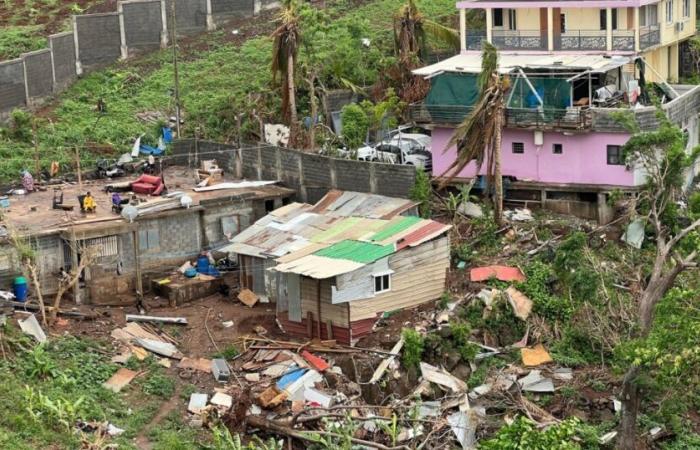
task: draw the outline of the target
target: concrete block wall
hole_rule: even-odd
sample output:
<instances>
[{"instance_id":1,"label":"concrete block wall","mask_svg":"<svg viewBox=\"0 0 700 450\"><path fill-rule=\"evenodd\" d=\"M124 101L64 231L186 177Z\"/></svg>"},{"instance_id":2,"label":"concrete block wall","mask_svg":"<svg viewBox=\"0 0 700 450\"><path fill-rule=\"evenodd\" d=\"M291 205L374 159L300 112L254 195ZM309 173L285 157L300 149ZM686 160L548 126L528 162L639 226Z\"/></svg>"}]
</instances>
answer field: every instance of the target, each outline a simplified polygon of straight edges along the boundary
<instances>
[{"instance_id":1,"label":"concrete block wall","mask_svg":"<svg viewBox=\"0 0 700 450\"><path fill-rule=\"evenodd\" d=\"M49 36L48 41L52 56L53 71L54 77L54 84L53 88L55 92L61 91L69 86L77 78L76 67L76 62L75 41L73 32L66 32Z\"/></svg>"},{"instance_id":2,"label":"concrete block wall","mask_svg":"<svg viewBox=\"0 0 700 450\"><path fill-rule=\"evenodd\" d=\"M44 49L24 54L23 53L22 58L24 66L25 86L27 102L30 106L36 102L53 94L54 79L51 49Z\"/></svg>"},{"instance_id":3,"label":"concrete block wall","mask_svg":"<svg viewBox=\"0 0 700 450\"><path fill-rule=\"evenodd\" d=\"M22 59L9 60L11 61L0 62L0 118L7 117L14 108L26 106L26 85L24 71L24 64Z\"/></svg>"},{"instance_id":4,"label":"concrete block wall","mask_svg":"<svg viewBox=\"0 0 700 450\"><path fill-rule=\"evenodd\" d=\"M118 12L120 16L121 46L121 56L125 58L134 53L140 51L157 49L168 42L167 27L164 21L167 14L165 3L160 0L131 0L118 3Z\"/></svg>"},{"instance_id":5,"label":"concrete block wall","mask_svg":"<svg viewBox=\"0 0 700 450\"><path fill-rule=\"evenodd\" d=\"M374 163L333 158L267 145L249 144L240 149L242 176L247 179L278 180L288 187L296 190L299 200L312 202L319 199L330 189L337 189L370 192L388 196L407 198L415 182L415 166ZM230 145L199 141L198 146L201 155L211 156L219 162L220 167L230 167L235 165L237 149ZM168 159L169 163L186 163L188 153L193 151L193 140L182 140L175 143Z\"/></svg>"},{"instance_id":6,"label":"concrete block wall","mask_svg":"<svg viewBox=\"0 0 700 450\"><path fill-rule=\"evenodd\" d=\"M175 1L178 35L186 35L214 29L216 24L233 18L250 17L263 10L278 7L280 3L262 0L126 0L117 2L117 12L73 16L73 31L48 36L47 48L26 54L16 60L0 61L0 123L5 122L13 109L34 106L46 97L63 91L80 75L142 52L167 46L169 39L169 27L172 23L170 5Z\"/></svg>"}]
</instances>

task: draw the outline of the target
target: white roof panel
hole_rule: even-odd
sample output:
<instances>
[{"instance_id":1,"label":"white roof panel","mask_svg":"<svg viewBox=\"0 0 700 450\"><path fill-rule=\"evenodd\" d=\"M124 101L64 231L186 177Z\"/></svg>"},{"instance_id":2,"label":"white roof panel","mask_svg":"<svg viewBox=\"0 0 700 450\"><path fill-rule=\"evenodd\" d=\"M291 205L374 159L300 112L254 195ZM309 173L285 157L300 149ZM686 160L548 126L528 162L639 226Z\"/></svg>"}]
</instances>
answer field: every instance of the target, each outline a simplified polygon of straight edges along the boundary
<instances>
[{"instance_id":1,"label":"white roof panel","mask_svg":"<svg viewBox=\"0 0 700 450\"><path fill-rule=\"evenodd\" d=\"M606 72L630 62L630 58L622 56L607 57L602 55L566 55L558 54L536 55L510 54L499 54L499 73L510 73L516 68L541 69L569 69L590 70L594 72ZM477 73L481 72L481 53L470 53L457 55L432 65L413 70L414 75L425 76L433 76L442 72Z\"/></svg>"}]
</instances>

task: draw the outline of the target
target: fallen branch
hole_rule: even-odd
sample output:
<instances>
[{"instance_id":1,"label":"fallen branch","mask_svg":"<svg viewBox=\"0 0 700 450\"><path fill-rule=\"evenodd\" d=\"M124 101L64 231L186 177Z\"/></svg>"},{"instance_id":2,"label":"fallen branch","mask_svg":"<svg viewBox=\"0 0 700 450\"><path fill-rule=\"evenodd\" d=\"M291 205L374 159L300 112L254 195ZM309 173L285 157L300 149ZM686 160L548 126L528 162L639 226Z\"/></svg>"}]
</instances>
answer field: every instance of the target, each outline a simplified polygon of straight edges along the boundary
<instances>
[{"instance_id":1,"label":"fallen branch","mask_svg":"<svg viewBox=\"0 0 700 450\"><path fill-rule=\"evenodd\" d=\"M251 416L246 417L248 425L278 434L294 438L308 442L318 443L318 439L314 438L313 434L330 437L346 439L347 437L339 434L323 431L318 431L306 432L298 431L278 423L259 416ZM350 440L355 444L361 445L381 450L411 450L408 446L403 445L401 446L391 447L371 441L351 437Z\"/></svg>"}]
</instances>

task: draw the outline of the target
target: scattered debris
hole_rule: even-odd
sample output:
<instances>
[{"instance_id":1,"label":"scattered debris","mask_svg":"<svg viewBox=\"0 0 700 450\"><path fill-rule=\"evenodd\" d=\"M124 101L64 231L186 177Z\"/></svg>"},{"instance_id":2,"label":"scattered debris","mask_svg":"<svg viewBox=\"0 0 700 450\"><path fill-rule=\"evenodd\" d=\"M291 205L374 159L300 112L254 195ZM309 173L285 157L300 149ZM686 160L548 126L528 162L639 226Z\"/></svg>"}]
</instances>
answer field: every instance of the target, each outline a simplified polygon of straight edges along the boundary
<instances>
[{"instance_id":1,"label":"scattered debris","mask_svg":"<svg viewBox=\"0 0 700 450\"><path fill-rule=\"evenodd\" d=\"M475 435L476 429L475 423L471 418L471 411L458 411L448 416L447 421L460 444L463 450L471 449L474 448L476 441Z\"/></svg>"},{"instance_id":2,"label":"scattered debris","mask_svg":"<svg viewBox=\"0 0 700 450\"><path fill-rule=\"evenodd\" d=\"M639 218L634 220L628 225L624 234L622 235L621 240L631 246L637 249L641 249L645 236L644 232L645 226L645 219Z\"/></svg>"},{"instance_id":3,"label":"scattered debris","mask_svg":"<svg viewBox=\"0 0 700 450\"><path fill-rule=\"evenodd\" d=\"M234 321L230 320L231 321L226 321L222 322L222 327L225 328L230 328L234 326Z\"/></svg>"},{"instance_id":4,"label":"scattered debris","mask_svg":"<svg viewBox=\"0 0 700 450\"><path fill-rule=\"evenodd\" d=\"M219 406L223 407L227 409L230 409L233 403L233 399L232 396L221 392L216 392L212 397L210 401L211 405Z\"/></svg>"},{"instance_id":5,"label":"scattered debris","mask_svg":"<svg viewBox=\"0 0 700 450\"><path fill-rule=\"evenodd\" d=\"M617 431L612 431L605 434L599 438L599 442L603 445L604 445L608 444L614 440L618 433Z\"/></svg>"},{"instance_id":6,"label":"scattered debris","mask_svg":"<svg viewBox=\"0 0 700 450\"><path fill-rule=\"evenodd\" d=\"M26 334L31 336L35 338L37 342L42 343L46 342L47 338L45 333L38 322L34 314L30 314L24 319L19 319L18 323L22 331Z\"/></svg>"},{"instance_id":7,"label":"scattered debris","mask_svg":"<svg viewBox=\"0 0 700 450\"><path fill-rule=\"evenodd\" d=\"M333 403L333 397L325 394L311 387L306 387L304 391L304 400L312 404L313 405L317 405L325 408L329 408Z\"/></svg>"},{"instance_id":8,"label":"scattered debris","mask_svg":"<svg viewBox=\"0 0 700 450\"><path fill-rule=\"evenodd\" d=\"M116 393L119 392L133 380L139 373L126 368L120 368L117 372L104 383L103 382L103 387L112 391Z\"/></svg>"},{"instance_id":9,"label":"scattered debris","mask_svg":"<svg viewBox=\"0 0 700 450\"><path fill-rule=\"evenodd\" d=\"M310 365L320 372L322 372L326 370L330 367L328 363L323 359L312 354L305 350L300 354Z\"/></svg>"},{"instance_id":10,"label":"scattered debris","mask_svg":"<svg viewBox=\"0 0 700 450\"><path fill-rule=\"evenodd\" d=\"M220 382L225 382L229 380L231 373L229 369L228 365L224 359L217 358L211 361L211 369L215 379Z\"/></svg>"},{"instance_id":11,"label":"scattered debris","mask_svg":"<svg viewBox=\"0 0 700 450\"><path fill-rule=\"evenodd\" d=\"M188 323L186 318L182 317L161 317L153 316L137 315L127 314L125 317L127 322L152 322L159 323L180 324L187 325Z\"/></svg>"},{"instance_id":12,"label":"scattered debris","mask_svg":"<svg viewBox=\"0 0 700 450\"><path fill-rule=\"evenodd\" d=\"M188 411L194 414L200 414L206 406L208 399L208 394L194 393L191 394L188 406Z\"/></svg>"},{"instance_id":13,"label":"scattered debris","mask_svg":"<svg viewBox=\"0 0 700 450\"><path fill-rule=\"evenodd\" d=\"M457 207L457 212L466 216L475 218L479 218L483 217L484 213L483 212L483 208L479 205L473 202L463 202Z\"/></svg>"},{"instance_id":14,"label":"scattered debris","mask_svg":"<svg viewBox=\"0 0 700 450\"><path fill-rule=\"evenodd\" d=\"M551 379L542 376L540 370L533 370L527 375L517 381L523 391L536 392L554 392L554 386Z\"/></svg>"},{"instance_id":15,"label":"scattered debris","mask_svg":"<svg viewBox=\"0 0 700 450\"><path fill-rule=\"evenodd\" d=\"M550 355L541 343L532 348L521 348L521 356L524 366L537 366L543 364L548 363L553 361Z\"/></svg>"},{"instance_id":16,"label":"scattered debris","mask_svg":"<svg viewBox=\"0 0 700 450\"><path fill-rule=\"evenodd\" d=\"M533 306L533 302L525 295L513 287L509 287L506 291L507 296L510 304L513 309L515 316L525 321L528 317L531 311Z\"/></svg>"},{"instance_id":17,"label":"scattered debris","mask_svg":"<svg viewBox=\"0 0 700 450\"><path fill-rule=\"evenodd\" d=\"M558 380L565 381L569 381L573 380L573 373L572 369L568 368L558 368L553 371L552 372L552 377Z\"/></svg>"},{"instance_id":18,"label":"scattered debris","mask_svg":"<svg viewBox=\"0 0 700 450\"><path fill-rule=\"evenodd\" d=\"M378 382L386 371L389 366L395 359L401 350L404 344L403 338L401 338L394 346L391 351L391 355L384 359L378 366L369 382L370 384Z\"/></svg>"},{"instance_id":19,"label":"scattered debris","mask_svg":"<svg viewBox=\"0 0 700 450\"><path fill-rule=\"evenodd\" d=\"M187 369L196 370L207 373L211 373L212 369L212 364L211 360L204 358L193 358L183 357L178 363L177 367L180 369Z\"/></svg>"},{"instance_id":20,"label":"scattered debris","mask_svg":"<svg viewBox=\"0 0 700 450\"><path fill-rule=\"evenodd\" d=\"M512 221L527 222L534 220L532 213L529 209L525 208L521 209L518 209L505 211L504 215L508 219Z\"/></svg>"},{"instance_id":21,"label":"scattered debris","mask_svg":"<svg viewBox=\"0 0 700 450\"><path fill-rule=\"evenodd\" d=\"M170 358L177 359L182 359L183 355L179 351L176 346L168 342L163 342L159 340L138 338L134 341L140 346L153 353Z\"/></svg>"},{"instance_id":22,"label":"scattered debris","mask_svg":"<svg viewBox=\"0 0 700 450\"><path fill-rule=\"evenodd\" d=\"M453 392L457 393L466 391L467 387L466 383L459 379L453 376L443 369L439 369L433 366L423 362L420 362L420 368L423 378L430 382L449 388Z\"/></svg>"},{"instance_id":23,"label":"scattered debris","mask_svg":"<svg viewBox=\"0 0 700 450\"><path fill-rule=\"evenodd\" d=\"M489 266L472 268L470 271L470 278L472 282L485 281L495 278L502 281L513 281L522 282L526 280L526 278L522 271L518 267L514 267L495 265Z\"/></svg>"},{"instance_id":24,"label":"scattered debris","mask_svg":"<svg viewBox=\"0 0 700 450\"><path fill-rule=\"evenodd\" d=\"M249 289L244 289L239 293L238 298L242 303L251 308L259 301L259 297Z\"/></svg>"}]
</instances>

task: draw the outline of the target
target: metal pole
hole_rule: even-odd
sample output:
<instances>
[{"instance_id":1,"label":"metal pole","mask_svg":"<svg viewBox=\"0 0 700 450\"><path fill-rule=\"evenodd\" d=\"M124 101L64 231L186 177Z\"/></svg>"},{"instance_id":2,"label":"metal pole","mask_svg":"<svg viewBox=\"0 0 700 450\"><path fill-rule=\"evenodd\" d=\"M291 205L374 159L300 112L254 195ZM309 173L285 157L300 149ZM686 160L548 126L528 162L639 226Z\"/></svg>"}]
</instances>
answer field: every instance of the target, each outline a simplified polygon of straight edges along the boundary
<instances>
[{"instance_id":1,"label":"metal pole","mask_svg":"<svg viewBox=\"0 0 700 450\"><path fill-rule=\"evenodd\" d=\"M173 56L174 86L174 90L176 113L176 131L178 139L181 139L180 121L181 123L180 109L179 86L178 61L177 56L176 7L176 0L171 0L171 14L172 18L171 35Z\"/></svg>"}]
</instances>

